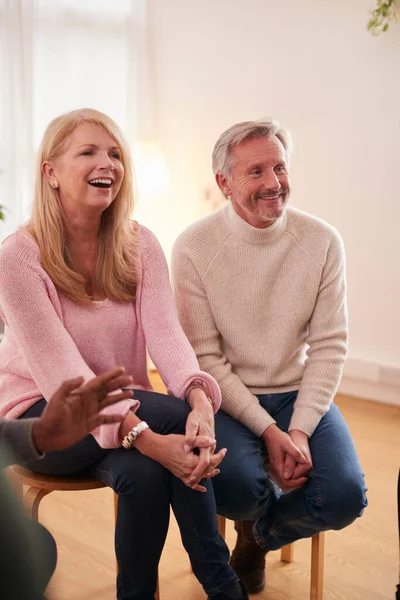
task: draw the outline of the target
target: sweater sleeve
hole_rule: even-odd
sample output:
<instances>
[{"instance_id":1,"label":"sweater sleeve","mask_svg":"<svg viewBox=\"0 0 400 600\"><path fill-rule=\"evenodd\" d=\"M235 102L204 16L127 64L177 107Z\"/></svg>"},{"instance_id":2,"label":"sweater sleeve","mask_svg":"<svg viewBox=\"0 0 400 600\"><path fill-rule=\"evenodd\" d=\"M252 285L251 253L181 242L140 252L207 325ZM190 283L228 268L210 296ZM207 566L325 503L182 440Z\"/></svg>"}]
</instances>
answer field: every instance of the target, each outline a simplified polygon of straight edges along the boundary
<instances>
[{"instance_id":1,"label":"sweater sleeve","mask_svg":"<svg viewBox=\"0 0 400 600\"><path fill-rule=\"evenodd\" d=\"M140 315L149 354L167 387L168 392L176 397L183 398L188 387L194 380L200 380L204 387L206 394L213 400L214 410L217 411L221 402L221 393L218 385L214 378L205 372L201 371L195 354L179 323L169 278L168 268L164 254L158 241L150 231L142 226L141 230L142 258L142 277L140 297Z\"/></svg>"},{"instance_id":2,"label":"sweater sleeve","mask_svg":"<svg viewBox=\"0 0 400 600\"><path fill-rule=\"evenodd\" d=\"M32 429L35 419L10 420L10 421L0 418L0 468L4 468L9 465L16 463L20 464L32 460L40 459L44 455L38 453L34 445L32 435Z\"/></svg>"},{"instance_id":3,"label":"sweater sleeve","mask_svg":"<svg viewBox=\"0 0 400 600\"><path fill-rule=\"evenodd\" d=\"M39 258L39 252L33 241L18 243L18 233L14 238L5 242L0 252L0 304L7 324L17 340L19 348L27 369L26 376L32 378L44 398L49 401L62 383L66 380L82 376L86 382L96 376L85 362L72 338L62 322L62 313L57 293L53 284L41 266ZM114 447L119 445L118 435L120 423L100 426L92 433L102 447ZM135 401L128 400L106 408L105 411L126 413Z\"/></svg>"},{"instance_id":4,"label":"sweater sleeve","mask_svg":"<svg viewBox=\"0 0 400 600\"><path fill-rule=\"evenodd\" d=\"M259 436L275 421L260 404L257 398L243 383L237 375L233 372L232 367L222 349L220 341L221 337L215 323L205 290L200 277L181 240L179 238L174 246L172 256L172 277L178 313L182 326L197 355L201 368L214 377L220 386L222 394L222 409Z\"/></svg>"},{"instance_id":5,"label":"sweater sleeve","mask_svg":"<svg viewBox=\"0 0 400 600\"><path fill-rule=\"evenodd\" d=\"M345 270L345 253L343 243L338 233L334 231L334 236L329 246L315 305L308 327L307 345L308 345L306 365L299 392L295 404L289 430L298 429L311 436L321 419L328 410L339 385L347 352L347 316Z\"/></svg>"}]
</instances>

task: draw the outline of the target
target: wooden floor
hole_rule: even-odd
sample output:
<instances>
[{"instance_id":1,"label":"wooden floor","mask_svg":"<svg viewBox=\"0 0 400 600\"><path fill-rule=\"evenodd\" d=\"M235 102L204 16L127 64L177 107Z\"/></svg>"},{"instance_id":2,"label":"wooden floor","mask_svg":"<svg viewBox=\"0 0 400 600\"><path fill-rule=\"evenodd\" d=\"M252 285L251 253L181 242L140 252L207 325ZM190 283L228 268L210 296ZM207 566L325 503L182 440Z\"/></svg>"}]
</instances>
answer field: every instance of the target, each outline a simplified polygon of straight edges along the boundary
<instances>
[{"instance_id":1,"label":"wooden floor","mask_svg":"<svg viewBox=\"0 0 400 600\"><path fill-rule=\"evenodd\" d=\"M364 516L344 531L327 533L326 538L324 600L394 600L399 568L397 525L396 489L399 464L400 408L338 396L337 402L351 429L366 476L369 492L369 506ZM39 519L51 530L57 541L59 553L58 567L49 589L49 597L53 600L112 600L115 596L115 562L113 550L113 516L112 493L107 489L86 492L55 492L42 501ZM264 592L254 597L260 600L308 600L309 593L310 541L305 540L295 543L295 561L289 565L281 563L277 552L269 554L267 560L267 585ZM182 548L176 524L172 521L160 568L161 600L204 600L204 593L191 572L188 560ZM230 547L234 546L235 536L232 525L229 521L227 529L227 540Z\"/></svg>"}]
</instances>

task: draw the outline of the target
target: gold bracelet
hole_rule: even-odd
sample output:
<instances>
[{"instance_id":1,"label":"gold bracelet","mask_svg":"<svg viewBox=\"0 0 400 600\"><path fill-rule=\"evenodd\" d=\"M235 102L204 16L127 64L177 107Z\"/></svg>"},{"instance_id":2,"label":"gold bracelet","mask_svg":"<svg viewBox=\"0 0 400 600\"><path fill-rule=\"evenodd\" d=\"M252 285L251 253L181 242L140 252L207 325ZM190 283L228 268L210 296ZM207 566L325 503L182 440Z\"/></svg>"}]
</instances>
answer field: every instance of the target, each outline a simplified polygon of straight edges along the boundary
<instances>
[{"instance_id":1,"label":"gold bracelet","mask_svg":"<svg viewBox=\"0 0 400 600\"><path fill-rule=\"evenodd\" d=\"M126 450L130 449L135 441L143 431L150 427L148 425L145 421L141 421L135 426L129 432L124 438L122 441L122 445Z\"/></svg>"}]
</instances>

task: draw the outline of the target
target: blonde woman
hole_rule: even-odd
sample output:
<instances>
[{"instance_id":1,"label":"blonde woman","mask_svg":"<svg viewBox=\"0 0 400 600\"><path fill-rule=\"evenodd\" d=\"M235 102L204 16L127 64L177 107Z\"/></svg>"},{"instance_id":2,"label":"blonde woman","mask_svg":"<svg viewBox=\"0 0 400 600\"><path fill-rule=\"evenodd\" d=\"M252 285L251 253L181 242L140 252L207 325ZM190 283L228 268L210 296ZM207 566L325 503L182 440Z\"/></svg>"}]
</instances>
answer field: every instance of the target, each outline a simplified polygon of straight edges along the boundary
<instances>
[{"instance_id":1,"label":"blonde woman","mask_svg":"<svg viewBox=\"0 0 400 600\"><path fill-rule=\"evenodd\" d=\"M196 358L178 323L164 255L152 232L130 220L133 209L133 178L129 150L117 125L108 116L88 108L66 114L51 122L44 135L40 152L32 215L29 224L6 240L0 251L0 314L6 323L5 338L0 347L0 415L13 419L39 416L62 381L82 375L85 381L118 365L132 375L133 398L125 399L109 409L124 416L122 423L100 425L80 443L28 464L32 470L57 475L89 470L118 493L119 505L115 536L118 565L117 600L153 600L155 591L158 565L168 527L170 504L174 511L195 573L210 599L248 598L245 590L228 564L229 551L218 533L214 498L209 479L216 475L225 450L215 453L214 414L220 403L220 389L213 378L200 370ZM153 393L146 370L146 347L165 382L169 395Z\"/></svg>"}]
</instances>

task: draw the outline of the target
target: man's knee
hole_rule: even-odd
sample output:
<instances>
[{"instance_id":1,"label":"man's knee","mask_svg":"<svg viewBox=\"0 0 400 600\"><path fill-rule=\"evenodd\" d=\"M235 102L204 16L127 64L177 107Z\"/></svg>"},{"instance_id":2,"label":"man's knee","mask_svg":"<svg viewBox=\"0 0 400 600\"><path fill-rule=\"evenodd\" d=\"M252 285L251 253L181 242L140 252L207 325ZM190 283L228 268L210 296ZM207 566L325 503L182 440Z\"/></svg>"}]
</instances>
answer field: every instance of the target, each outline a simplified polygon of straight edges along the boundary
<instances>
[{"instance_id":1,"label":"man's knee","mask_svg":"<svg viewBox=\"0 0 400 600\"><path fill-rule=\"evenodd\" d=\"M325 501L322 507L322 512L321 516L330 529L339 530L345 528L362 515L364 510L367 505L366 491L364 478L361 476L344 479L335 487L335 489Z\"/></svg>"}]
</instances>

